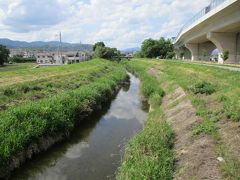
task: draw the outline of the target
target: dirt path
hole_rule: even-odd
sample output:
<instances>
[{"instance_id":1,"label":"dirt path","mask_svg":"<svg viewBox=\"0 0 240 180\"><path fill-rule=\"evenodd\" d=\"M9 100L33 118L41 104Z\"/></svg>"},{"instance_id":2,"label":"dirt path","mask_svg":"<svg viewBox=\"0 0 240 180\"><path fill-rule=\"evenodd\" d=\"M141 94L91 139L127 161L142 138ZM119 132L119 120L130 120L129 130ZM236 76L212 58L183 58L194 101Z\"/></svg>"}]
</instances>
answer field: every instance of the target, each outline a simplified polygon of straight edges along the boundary
<instances>
[{"instance_id":1,"label":"dirt path","mask_svg":"<svg viewBox=\"0 0 240 180\"><path fill-rule=\"evenodd\" d=\"M176 153L176 170L175 174L174 179L180 180L203 179L208 179L217 180L222 179L218 167L218 163L216 154L214 152L214 143L212 139L209 135L203 135L196 137L192 137L192 129L198 124L202 121L200 117L196 116L196 111L191 102L187 97L185 93L182 88L178 87L174 92L169 94L164 97L162 106L167 120L172 126L175 132L176 137L174 144L174 149Z\"/></svg>"}]
</instances>

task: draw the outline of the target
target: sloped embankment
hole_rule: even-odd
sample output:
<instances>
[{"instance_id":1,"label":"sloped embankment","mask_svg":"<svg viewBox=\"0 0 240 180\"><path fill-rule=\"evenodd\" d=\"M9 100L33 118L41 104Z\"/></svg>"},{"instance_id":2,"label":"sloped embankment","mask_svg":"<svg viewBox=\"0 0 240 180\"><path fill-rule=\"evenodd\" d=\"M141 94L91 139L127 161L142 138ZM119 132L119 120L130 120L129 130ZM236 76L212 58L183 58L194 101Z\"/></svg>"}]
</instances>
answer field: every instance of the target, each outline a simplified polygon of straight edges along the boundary
<instances>
[{"instance_id":1,"label":"sloped embankment","mask_svg":"<svg viewBox=\"0 0 240 180\"><path fill-rule=\"evenodd\" d=\"M147 100L150 105L150 111L146 122L143 130L136 135L129 143L126 148L126 153L125 153L123 162L119 170L117 175L117 179L123 180L130 179L161 179L168 180L172 179L173 175L174 165L174 156L173 152L171 148L174 134L170 126L163 117L163 113L160 105L162 101L162 98L165 94L161 87L156 78L152 76L147 73L147 67L143 64L136 62L131 61L125 63L125 65L129 71L139 76L141 83L141 95L144 96L143 100Z\"/></svg>"},{"instance_id":2,"label":"sloped embankment","mask_svg":"<svg viewBox=\"0 0 240 180\"><path fill-rule=\"evenodd\" d=\"M216 154L214 152L214 143L211 137L206 134L196 137L192 136L192 129L196 126L202 122L202 119L196 115L196 111L191 102L187 97L185 93L182 88L179 87L172 92L166 95L163 100L163 108L165 117L172 126L175 132L174 150L176 153L176 168L174 178L175 179L183 180L188 179L210 179L214 180L221 179L221 175L218 169L218 163Z\"/></svg>"},{"instance_id":3,"label":"sloped embankment","mask_svg":"<svg viewBox=\"0 0 240 180\"><path fill-rule=\"evenodd\" d=\"M76 125L80 122L84 120L96 110L100 109L105 102L111 98L114 93L118 89L118 85L126 79L127 75L124 69L117 65L115 65L111 72L105 74L97 80L82 86L77 89L41 100L37 102L33 102L17 107L10 108L4 112L0 114L0 140L1 144L0 149L0 178L5 176L12 170L22 164L25 160L30 158L34 155L49 148L54 144L66 138Z\"/></svg>"}]
</instances>

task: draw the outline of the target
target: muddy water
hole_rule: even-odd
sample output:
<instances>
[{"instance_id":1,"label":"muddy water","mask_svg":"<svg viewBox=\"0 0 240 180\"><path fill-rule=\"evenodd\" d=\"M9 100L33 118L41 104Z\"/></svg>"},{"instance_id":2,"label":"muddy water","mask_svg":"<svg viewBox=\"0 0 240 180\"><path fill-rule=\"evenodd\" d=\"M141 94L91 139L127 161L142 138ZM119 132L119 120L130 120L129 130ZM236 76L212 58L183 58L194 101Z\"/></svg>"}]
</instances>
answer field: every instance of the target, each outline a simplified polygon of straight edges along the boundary
<instances>
[{"instance_id":1,"label":"muddy water","mask_svg":"<svg viewBox=\"0 0 240 180\"><path fill-rule=\"evenodd\" d=\"M138 131L142 128L147 116L147 114L140 101L139 94L139 89L140 81L135 77L130 75L130 87L123 87L112 102L106 106L104 110L100 113L95 114L91 121L88 121L81 125L81 127L77 128L70 138L65 142L57 145L47 152L37 156L22 167L13 172L10 179L35 179L58 180L78 180L80 179L85 180L114 179L116 171L120 164L126 142Z\"/></svg>"}]
</instances>

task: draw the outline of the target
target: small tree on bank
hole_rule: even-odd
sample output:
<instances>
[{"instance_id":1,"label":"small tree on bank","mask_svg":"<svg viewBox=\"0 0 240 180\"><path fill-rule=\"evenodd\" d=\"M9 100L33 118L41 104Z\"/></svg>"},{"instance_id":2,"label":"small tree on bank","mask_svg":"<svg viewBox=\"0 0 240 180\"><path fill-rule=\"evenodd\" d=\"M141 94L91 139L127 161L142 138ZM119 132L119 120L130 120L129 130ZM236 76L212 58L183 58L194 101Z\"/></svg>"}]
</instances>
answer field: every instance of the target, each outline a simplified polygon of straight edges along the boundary
<instances>
[{"instance_id":1,"label":"small tree on bank","mask_svg":"<svg viewBox=\"0 0 240 180\"><path fill-rule=\"evenodd\" d=\"M8 62L9 55L10 53L9 49L6 48L6 46L0 45L0 66L4 65L4 62Z\"/></svg>"},{"instance_id":2,"label":"small tree on bank","mask_svg":"<svg viewBox=\"0 0 240 180\"><path fill-rule=\"evenodd\" d=\"M222 59L225 61L228 60L229 56L229 51L227 50L225 50L222 55Z\"/></svg>"}]
</instances>

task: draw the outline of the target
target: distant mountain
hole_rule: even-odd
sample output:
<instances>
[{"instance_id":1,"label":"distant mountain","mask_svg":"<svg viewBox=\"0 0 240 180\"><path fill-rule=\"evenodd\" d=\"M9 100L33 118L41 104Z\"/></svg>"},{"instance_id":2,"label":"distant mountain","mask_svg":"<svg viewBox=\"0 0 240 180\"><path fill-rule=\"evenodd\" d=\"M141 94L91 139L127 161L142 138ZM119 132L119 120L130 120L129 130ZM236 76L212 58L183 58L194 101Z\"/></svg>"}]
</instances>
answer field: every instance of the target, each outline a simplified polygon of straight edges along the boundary
<instances>
[{"instance_id":1,"label":"distant mountain","mask_svg":"<svg viewBox=\"0 0 240 180\"><path fill-rule=\"evenodd\" d=\"M32 49L53 51L57 50L59 46L59 42L57 41L51 41L47 42L39 41L30 42L20 41L16 41L4 38L0 38L0 44L4 45L11 49L15 49L19 48L26 49ZM90 44L69 43L64 42L63 41L62 46L63 50L70 50L68 51L75 50L88 51L92 51L92 45Z\"/></svg>"},{"instance_id":2,"label":"distant mountain","mask_svg":"<svg viewBox=\"0 0 240 180\"><path fill-rule=\"evenodd\" d=\"M140 49L139 47L133 47L135 48L130 48L122 50L121 51L121 52L126 53L133 53L141 50Z\"/></svg>"}]
</instances>

